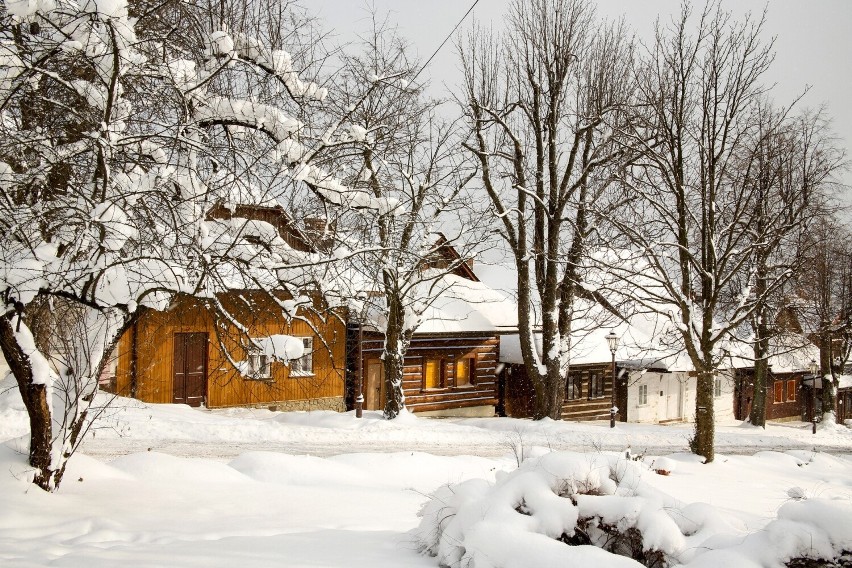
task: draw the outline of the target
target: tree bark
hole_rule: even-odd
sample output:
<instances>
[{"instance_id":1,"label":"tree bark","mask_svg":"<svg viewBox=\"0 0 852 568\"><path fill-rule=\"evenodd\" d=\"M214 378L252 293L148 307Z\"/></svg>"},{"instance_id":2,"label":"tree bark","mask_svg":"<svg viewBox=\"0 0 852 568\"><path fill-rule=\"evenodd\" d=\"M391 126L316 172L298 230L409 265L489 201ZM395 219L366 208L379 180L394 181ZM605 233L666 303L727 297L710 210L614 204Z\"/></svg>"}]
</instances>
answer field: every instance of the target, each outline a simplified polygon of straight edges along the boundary
<instances>
[{"instance_id":1,"label":"tree bark","mask_svg":"<svg viewBox=\"0 0 852 568\"><path fill-rule=\"evenodd\" d=\"M28 412L30 427L29 463L35 470L33 482L43 490L50 491L55 487L54 472L51 468L52 426L52 419L48 402L46 385L34 383L31 359L22 349L14 334L13 320L8 317L0 317L0 348L16 380L23 401Z\"/></svg>"},{"instance_id":2,"label":"tree bark","mask_svg":"<svg viewBox=\"0 0 852 568\"><path fill-rule=\"evenodd\" d=\"M714 436L715 432L714 411L714 391L715 375L712 369L702 369L698 371L697 382L695 427L694 437L691 443L693 453L705 457L705 464L714 461Z\"/></svg>"}]
</instances>

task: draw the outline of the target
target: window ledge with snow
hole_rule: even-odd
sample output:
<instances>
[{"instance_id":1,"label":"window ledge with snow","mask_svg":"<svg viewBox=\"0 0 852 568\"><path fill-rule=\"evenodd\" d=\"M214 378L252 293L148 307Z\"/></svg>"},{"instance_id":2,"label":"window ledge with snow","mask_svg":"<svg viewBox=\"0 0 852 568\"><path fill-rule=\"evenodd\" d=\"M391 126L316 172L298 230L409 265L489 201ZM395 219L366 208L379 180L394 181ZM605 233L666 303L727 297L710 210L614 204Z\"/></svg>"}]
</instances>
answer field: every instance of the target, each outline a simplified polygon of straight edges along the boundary
<instances>
[{"instance_id":1,"label":"window ledge with snow","mask_svg":"<svg viewBox=\"0 0 852 568\"><path fill-rule=\"evenodd\" d=\"M315 376L315 373L311 372L295 371L291 371L289 375L290 378L300 378L311 377Z\"/></svg>"}]
</instances>

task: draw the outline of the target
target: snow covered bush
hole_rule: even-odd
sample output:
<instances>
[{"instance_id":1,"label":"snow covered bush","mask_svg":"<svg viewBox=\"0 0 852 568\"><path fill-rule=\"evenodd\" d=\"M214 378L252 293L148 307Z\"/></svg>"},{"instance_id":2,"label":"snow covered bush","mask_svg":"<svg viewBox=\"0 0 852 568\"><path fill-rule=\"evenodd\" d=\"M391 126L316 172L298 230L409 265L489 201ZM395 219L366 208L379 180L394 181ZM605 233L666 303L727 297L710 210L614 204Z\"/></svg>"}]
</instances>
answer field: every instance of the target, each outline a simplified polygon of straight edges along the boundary
<instances>
[{"instance_id":1,"label":"snow covered bush","mask_svg":"<svg viewBox=\"0 0 852 568\"><path fill-rule=\"evenodd\" d=\"M504 568L559 565L608 567L615 566L643 566L664 567L678 564L692 567L745 566L830 566L852 550L852 506L847 500L797 499L786 502L765 529L753 532L705 502L685 504L650 486L642 477L653 472L647 465L612 455L556 452L526 460L515 472L498 474L494 485L479 478L441 487L431 495L419 512L421 524L412 532L422 551L436 558L441 567ZM673 458L657 458L670 466L674 473Z\"/></svg>"},{"instance_id":2,"label":"snow covered bush","mask_svg":"<svg viewBox=\"0 0 852 568\"><path fill-rule=\"evenodd\" d=\"M424 551L437 557L440 566L502 567L555 565L636 566L639 560L650 566L666 566L667 559L684 547L684 537L675 521L666 512L664 500L642 484L641 477L648 470L640 463L612 456L558 452L527 460L514 472L500 476L493 487L480 479L440 488L420 510L422 520L415 534Z\"/></svg>"}]
</instances>

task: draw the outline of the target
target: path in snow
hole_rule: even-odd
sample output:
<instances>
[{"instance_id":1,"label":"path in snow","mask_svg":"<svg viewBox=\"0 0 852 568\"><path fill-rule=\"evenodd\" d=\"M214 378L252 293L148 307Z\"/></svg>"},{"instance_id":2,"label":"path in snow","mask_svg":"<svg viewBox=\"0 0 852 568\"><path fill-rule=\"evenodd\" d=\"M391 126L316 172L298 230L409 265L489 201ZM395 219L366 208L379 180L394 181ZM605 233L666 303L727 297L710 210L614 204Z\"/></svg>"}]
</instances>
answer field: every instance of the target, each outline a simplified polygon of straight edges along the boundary
<instances>
[{"instance_id":1,"label":"path in snow","mask_svg":"<svg viewBox=\"0 0 852 568\"><path fill-rule=\"evenodd\" d=\"M410 440L397 444L368 439L339 441L330 436L316 437L312 440L274 441L270 442L160 439L152 440L125 438L89 438L80 450L87 455L106 461L122 456L150 450L181 457L202 458L220 461L228 461L246 452L263 451L322 457L351 453L375 453L409 451L445 456L470 455L484 457L499 457L511 452L509 438L501 439L497 435L492 442L461 443L457 438L443 443ZM743 437L726 439L722 437L716 444L716 454L751 455L759 451L812 450L816 444L805 441L768 437L755 443L745 443ZM627 447L622 437L610 441L603 437L595 442L559 441L550 440L544 443L555 450L588 451L623 451ZM671 440L658 439L656 444L633 444L633 453L643 452L648 455L665 455L671 453L689 451L685 441L673 436ZM821 442L817 445L818 451L834 454L850 454L848 445Z\"/></svg>"}]
</instances>

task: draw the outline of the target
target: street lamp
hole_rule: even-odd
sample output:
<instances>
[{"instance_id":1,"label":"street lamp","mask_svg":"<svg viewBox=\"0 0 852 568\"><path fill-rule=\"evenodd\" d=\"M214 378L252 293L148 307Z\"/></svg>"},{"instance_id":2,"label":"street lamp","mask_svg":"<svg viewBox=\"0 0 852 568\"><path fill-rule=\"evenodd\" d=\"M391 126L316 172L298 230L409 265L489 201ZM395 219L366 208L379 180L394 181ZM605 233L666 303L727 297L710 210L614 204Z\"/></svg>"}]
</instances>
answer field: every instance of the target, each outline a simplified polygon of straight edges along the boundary
<instances>
[{"instance_id":1,"label":"street lamp","mask_svg":"<svg viewBox=\"0 0 852 568\"><path fill-rule=\"evenodd\" d=\"M812 427L812 434L816 434L817 424L816 394L816 382L817 374L820 369L816 361L812 359L809 365L809 369L811 376L811 395L812 409L811 413Z\"/></svg>"},{"instance_id":2,"label":"street lamp","mask_svg":"<svg viewBox=\"0 0 852 568\"><path fill-rule=\"evenodd\" d=\"M614 428L615 424L615 417L617 412L616 401L616 368L615 355L619 342L619 338L612 329L609 334L605 337L612 356L612 385L611 398L610 421L610 428Z\"/></svg>"}]
</instances>

